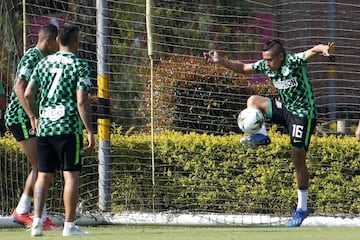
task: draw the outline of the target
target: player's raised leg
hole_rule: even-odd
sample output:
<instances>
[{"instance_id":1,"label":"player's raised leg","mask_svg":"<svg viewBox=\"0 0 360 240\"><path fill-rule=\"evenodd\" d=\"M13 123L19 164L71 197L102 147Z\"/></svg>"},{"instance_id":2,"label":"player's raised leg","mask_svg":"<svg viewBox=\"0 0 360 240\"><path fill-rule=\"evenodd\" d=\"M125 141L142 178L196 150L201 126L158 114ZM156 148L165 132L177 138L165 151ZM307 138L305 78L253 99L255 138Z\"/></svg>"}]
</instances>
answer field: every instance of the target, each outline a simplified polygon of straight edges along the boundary
<instances>
[{"instance_id":1,"label":"player's raised leg","mask_svg":"<svg viewBox=\"0 0 360 240\"><path fill-rule=\"evenodd\" d=\"M264 122L262 126L258 132L244 137L240 140L240 143L248 147L255 147L263 145L267 145L271 143L271 141L267 133L266 127ZM250 108L256 108L260 110L264 113L268 113L270 99L269 98L257 95L252 95L254 96L249 97L247 101L247 107Z\"/></svg>"}]
</instances>

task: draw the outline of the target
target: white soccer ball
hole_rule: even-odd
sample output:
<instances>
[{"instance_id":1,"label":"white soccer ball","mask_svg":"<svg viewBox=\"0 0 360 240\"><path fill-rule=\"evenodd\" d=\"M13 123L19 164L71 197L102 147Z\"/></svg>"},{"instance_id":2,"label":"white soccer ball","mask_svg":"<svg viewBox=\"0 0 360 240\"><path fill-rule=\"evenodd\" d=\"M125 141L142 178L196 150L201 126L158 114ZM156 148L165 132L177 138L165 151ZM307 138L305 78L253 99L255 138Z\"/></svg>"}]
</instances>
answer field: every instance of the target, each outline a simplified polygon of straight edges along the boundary
<instances>
[{"instance_id":1,"label":"white soccer ball","mask_svg":"<svg viewBox=\"0 0 360 240\"><path fill-rule=\"evenodd\" d=\"M258 109L254 108L247 108L243 110L242 110L238 116L238 125L241 131L248 134L254 134L258 132L262 126L265 120L263 113Z\"/></svg>"}]
</instances>

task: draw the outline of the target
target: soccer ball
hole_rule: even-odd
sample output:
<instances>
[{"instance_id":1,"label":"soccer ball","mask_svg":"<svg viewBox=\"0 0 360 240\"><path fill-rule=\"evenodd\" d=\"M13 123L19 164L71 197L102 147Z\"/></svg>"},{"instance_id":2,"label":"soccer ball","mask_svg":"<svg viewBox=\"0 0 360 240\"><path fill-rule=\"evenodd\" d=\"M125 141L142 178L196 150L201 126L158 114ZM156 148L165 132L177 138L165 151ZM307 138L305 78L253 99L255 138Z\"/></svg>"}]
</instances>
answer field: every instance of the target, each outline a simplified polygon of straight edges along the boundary
<instances>
[{"instance_id":1,"label":"soccer ball","mask_svg":"<svg viewBox=\"0 0 360 240\"><path fill-rule=\"evenodd\" d=\"M263 113L258 109L254 108L247 108L243 110L242 110L238 116L238 125L241 131L248 134L254 134L258 132L262 126L265 120Z\"/></svg>"}]
</instances>

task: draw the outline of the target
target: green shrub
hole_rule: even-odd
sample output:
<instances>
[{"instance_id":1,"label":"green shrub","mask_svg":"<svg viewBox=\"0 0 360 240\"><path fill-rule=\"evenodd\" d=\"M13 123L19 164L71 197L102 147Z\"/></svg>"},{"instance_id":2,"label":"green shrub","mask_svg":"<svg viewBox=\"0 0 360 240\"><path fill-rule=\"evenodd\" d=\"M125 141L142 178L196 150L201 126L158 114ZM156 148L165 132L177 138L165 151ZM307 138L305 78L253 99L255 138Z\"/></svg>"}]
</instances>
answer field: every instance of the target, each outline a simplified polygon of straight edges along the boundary
<instances>
[{"instance_id":1,"label":"green shrub","mask_svg":"<svg viewBox=\"0 0 360 240\"><path fill-rule=\"evenodd\" d=\"M194 133L186 134L174 131L166 131L155 134L154 169L152 169L151 148L151 138L148 134L112 135L111 144L111 201L113 211L129 210L158 211L220 212L227 213L255 213L283 215L290 215L296 205L297 198L295 178L288 136L280 134L272 129L270 133L272 140L271 145L255 149L248 149L241 146L239 142L241 135L233 134L223 136ZM311 179L309 193L309 206L312 212L319 214L336 214L349 215L358 214L360 210L359 190L360 176L360 146L354 137L330 136L313 136L307 161ZM97 159L94 157L89 159L87 163L90 167L84 168L80 192L91 192L92 196L83 195L83 200L91 202L91 208L96 209L98 181L93 174L96 170ZM9 156L11 151L19 151L8 138L0 138L0 151L6 148ZM11 165L13 160L3 156L1 166L8 166L8 174L12 173ZM2 168L0 179L4 177Z\"/></svg>"},{"instance_id":2,"label":"green shrub","mask_svg":"<svg viewBox=\"0 0 360 240\"><path fill-rule=\"evenodd\" d=\"M143 209L150 209L155 205L156 210L176 210L201 212L203 211L249 213L289 214L295 206L297 198L295 179L288 136L271 131L272 145L256 149L246 149L239 145L239 135L219 136L193 133L187 134L169 131L155 136L155 193L154 200L151 178L142 174L150 171L151 167L150 149L150 139L149 135L116 136L116 145L121 151L127 148L126 157L120 161L131 161L138 169L131 169L122 181L131 181L135 200L142 203ZM353 137L319 136L314 136L307 160L311 177L309 204L311 210L319 214L357 214L359 210L358 190L359 156L359 146ZM124 205L121 199L114 208L125 209L138 209L135 205ZM138 157L140 145L148 148ZM129 188L116 191L125 192ZM125 165L113 165L117 168ZM121 182L115 186L121 187ZM141 190L136 186L142 186ZM143 192L147 186L147 192Z\"/></svg>"}]
</instances>

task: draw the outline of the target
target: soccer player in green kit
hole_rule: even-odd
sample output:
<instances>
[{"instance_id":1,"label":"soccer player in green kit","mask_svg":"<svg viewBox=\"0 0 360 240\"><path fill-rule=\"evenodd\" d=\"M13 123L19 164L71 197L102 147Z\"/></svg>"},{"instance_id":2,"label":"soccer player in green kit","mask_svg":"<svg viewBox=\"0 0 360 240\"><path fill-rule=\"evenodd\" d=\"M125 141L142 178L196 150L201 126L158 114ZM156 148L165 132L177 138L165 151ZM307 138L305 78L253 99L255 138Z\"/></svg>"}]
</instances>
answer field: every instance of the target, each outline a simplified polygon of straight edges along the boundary
<instances>
[{"instance_id":1,"label":"soccer player in green kit","mask_svg":"<svg viewBox=\"0 0 360 240\"><path fill-rule=\"evenodd\" d=\"M298 190L298 200L297 209L288 224L289 227L298 227L308 215L307 201L309 182L309 175L306 164L306 155L310 141L310 137L314 130L316 125L317 113L313 91L307 73L307 63L317 55L329 56L334 47L333 41L326 44L319 44L303 52L295 54L285 52L282 44L279 40L275 39L267 42L264 47L262 53L263 59L253 63L244 63L240 61L230 60L224 58L216 51L211 51L203 55L208 62L217 63L239 73L246 74L261 73L267 75L277 90L281 98L281 101L257 95L250 96L247 101L247 107L260 109L271 121L288 127L290 138L290 143L292 147L292 157L295 167ZM244 137L239 141L246 146L253 147L263 145L268 145L270 141L264 124L258 133Z\"/></svg>"},{"instance_id":2,"label":"soccer player in green kit","mask_svg":"<svg viewBox=\"0 0 360 240\"><path fill-rule=\"evenodd\" d=\"M41 60L35 68L25 92L25 96L28 106L33 106L35 102L35 97L39 92L39 118L31 119L32 126L36 130L39 159L38 177L35 184L34 197L34 215L31 236L42 236L42 227L40 220L43 206L47 197L49 187L56 171L61 169L64 177L64 192L65 220L62 236L84 235L89 234L75 225L76 212L79 190L79 177L82 166L81 155L83 125L87 132L87 149L93 149L95 142L94 135L91 123L91 111L88 96L91 86L89 65L76 55L80 42L80 30L76 25L65 24L60 27L57 39L59 46L58 52Z\"/></svg>"},{"instance_id":3,"label":"soccer player in green kit","mask_svg":"<svg viewBox=\"0 0 360 240\"><path fill-rule=\"evenodd\" d=\"M21 59L18 65L14 83L14 87L5 113L5 117L6 125L18 143L21 149L26 156L31 165L32 169L26 180L23 193L17 206L14 210L12 214L14 221L28 227L32 226L32 220L29 214L31 204L33 195L33 188L37 175L38 153L37 155L36 140L34 131L31 127L30 119L35 117L30 111L25 102L24 93L32 72L39 61L49 54L55 53L58 49L58 44L56 43L57 31L57 27L52 24L46 24L41 27L38 33L38 40L36 46L27 50L25 54ZM51 221L50 218L47 218L46 207L44 207L43 219L44 227L43 225L44 230L58 230L58 226Z\"/></svg>"}]
</instances>

